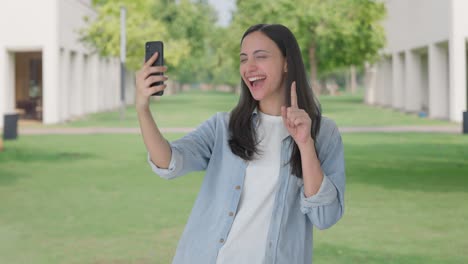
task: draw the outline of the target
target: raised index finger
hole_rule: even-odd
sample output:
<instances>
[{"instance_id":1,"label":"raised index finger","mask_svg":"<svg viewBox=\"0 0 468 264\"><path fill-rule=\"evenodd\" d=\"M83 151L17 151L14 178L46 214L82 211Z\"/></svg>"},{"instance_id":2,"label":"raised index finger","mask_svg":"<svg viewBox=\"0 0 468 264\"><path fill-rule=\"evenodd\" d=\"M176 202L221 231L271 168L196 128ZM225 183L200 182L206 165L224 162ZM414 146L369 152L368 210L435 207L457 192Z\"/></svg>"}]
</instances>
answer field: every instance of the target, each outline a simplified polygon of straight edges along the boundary
<instances>
[{"instance_id":1,"label":"raised index finger","mask_svg":"<svg viewBox=\"0 0 468 264\"><path fill-rule=\"evenodd\" d=\"M293 107L297 108L298 107L297 100L296 86L296 82L294 81L291 86L291 107Z\"/></svg>"}]
</instances>

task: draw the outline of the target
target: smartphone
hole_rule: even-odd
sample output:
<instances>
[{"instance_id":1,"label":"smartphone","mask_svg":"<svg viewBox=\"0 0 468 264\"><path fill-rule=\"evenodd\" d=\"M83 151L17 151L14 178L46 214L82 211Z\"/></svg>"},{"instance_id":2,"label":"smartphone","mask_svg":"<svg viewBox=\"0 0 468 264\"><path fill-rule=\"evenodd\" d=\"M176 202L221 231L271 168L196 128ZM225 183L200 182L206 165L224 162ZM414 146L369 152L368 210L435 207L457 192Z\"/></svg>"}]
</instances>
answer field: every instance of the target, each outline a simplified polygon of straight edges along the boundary
<instances>
[{"instance_id":1,"label":"smartphone","mask_svg":"<svg viewBox=\"0 0 468 264\"><path fill-rule=\"evenodd\" d=\"M163 42L161 41L150 41L145 43L145 62L149 60L153 55L156 52L158 52L158 57L154 63L153 62L152 66L163 66L164 64L164 55ZM164 92L165 91L160 91L153 94L151 95L154 96L162 96ZM156 82L152 84L151 83L151 87L163 84L165 82ZM162 75L162 73L154 73L156 74L151 74L154 75Z\"/></svg>"}]
</instances>

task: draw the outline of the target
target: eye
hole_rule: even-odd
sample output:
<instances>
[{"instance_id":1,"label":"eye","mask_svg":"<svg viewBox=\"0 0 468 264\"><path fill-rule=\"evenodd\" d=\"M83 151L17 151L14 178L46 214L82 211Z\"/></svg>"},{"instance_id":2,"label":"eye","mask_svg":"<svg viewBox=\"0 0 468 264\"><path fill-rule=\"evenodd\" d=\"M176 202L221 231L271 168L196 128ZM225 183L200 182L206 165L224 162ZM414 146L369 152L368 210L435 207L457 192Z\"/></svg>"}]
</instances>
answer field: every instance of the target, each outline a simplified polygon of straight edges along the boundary
<instances>
[{"instance_id":1,"label":"eye","mask_svg":"<svg viewBox=\"0 0 468 264\"><path fill-rule=\"evenodd\" d=\"M240 61L240 63L243 63L247 61L247 59L245 58L241 58Z\"/></svg>"},{"instance_id":2,"label":"eye","mask_svg":"<svg viewBox=\"0 0 468 264\"><path fill-rule=\"evenodd\" d=\"M258 59L264 59L268 57L265 55L259 55L255 57Z\"/></svg>"}]
</instances>

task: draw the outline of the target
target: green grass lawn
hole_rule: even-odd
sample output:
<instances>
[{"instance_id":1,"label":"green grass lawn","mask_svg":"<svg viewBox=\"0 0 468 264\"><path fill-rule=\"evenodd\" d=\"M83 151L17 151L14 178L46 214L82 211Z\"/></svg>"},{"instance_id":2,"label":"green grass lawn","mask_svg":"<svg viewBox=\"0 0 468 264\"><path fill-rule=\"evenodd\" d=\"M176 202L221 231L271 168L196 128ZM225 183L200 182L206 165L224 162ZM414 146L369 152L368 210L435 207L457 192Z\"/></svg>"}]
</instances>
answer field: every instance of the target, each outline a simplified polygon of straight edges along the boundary
<instances>
[{"instance_id":1,"label":"green grass lawn","mask_svg":"<svg viewBox=\"0 0 468 264\"><path fill-rule=\"evenodd\" d=\"M183 229L202 180L203 173L196 173L171 181L164 180L153 174L146 162L146 153L139 135L100 135L56 136L20 136L19 141L5 141L5 151L0 153L0 263L170 263L179 237ZM329 230L315 232L314 264L344 263L468 263L468 226L466 222L468 216L468 137L459 135L408 133L382 134L344 134L347 174L346 206L344 218ZM170 134L169 139L179 138L181 134Z\"/></svg>"},{"instance_id":2,"label":"green grass lawn","mask_svg":"<svg viewBox=\"0 0 468 264\"><path fill-rule=\"evenodd\" d=\"M32 136L20 135L18 141L5 141L5 151L0 153L0 263L169 263L198 191L203 175L201 171L173 181L166 181L152 174L146 162L146 152L139 135ZM382 134L344 134L347 169L346 213L344 218L333 228L315 233L315 263L467 263L468 227L464 221L468 216L468 190L468 137L459 135L429 134L412 133ZM191 91L172 96L166 96L151 105L158 124L162 127L194 127L218 111L229 111L236 103L239 97L228 93ZM390 110L362 105L362 96L345 95L338 97L324 96L320 98L325 115L334 119L341 126L432 125L457 125L449 122L424 119ZM72 127L138 127L134 107L128 107L125 121L119 121L119 111L89 115L81 119L61 126ZM178 138L182 134L169 134L168 139Z\"/></svg>"},{"instance_id":3,"label":"green grass lawn","mask_svg":"<svg viewBox=\"0 0 468 264\"><path fill-rule=\"evenodd\" d=\"M393 109L367 105L363 104L363 95L355 95L345 94L341 96L323 96L319 98L322 106L323 114L335 120L339 126L402 126L425 125L431 126L434 125L442 125L457 126L457 123L441 120L437 120L419 117L415 114L410 114L398 111Z\"/></svg>"},{"instance_id":4,"label":"green grass lawn","mask_svg":"<svg viewBox=\"0 0 468 264\"><path fill-rule=\"evenodd\" d=\"M223 111L229 111L237 104L238 96L234 94L214 91L204 92L198 90L194 90L170 96L164 96L152 102L151 108L157 122L160 127L194 127L210 117L216 112ZM385 126L408 125L458 125L450 122L417 117L415 114L406 114L387 108L382 108L364 105L362 95L349 95L345 94L340 96L321 96L320 100L323 110L323 114L334 119L339 126ZM138 123L135 108L131 106L126 109L124 120L120 120L120 111L114 111L88 115L77 120L59 126L76 127L137 127ZM190 118L186 117L190 114Z\"/></svg>"},{"instance_id":5,"label":"green grass lawn","mask_svg":"<svg viewBox=\"0 0 468 264\"><path fill-rule=\"evenodd\" d=\"M204 92L197 90L193 91L180 93L176 95L157 97L151 102L151 108L154 116L160 127L195 127L212 116L217 112L228 112L237 104L238 96L234 94L214 91ZM85 127L92 126L101 127L105 126L112 127L137 127L138 123L137 114L133 105L126 109L124 120L120 120L120 112L116 111L99 113L85 116L79 120L67 123L66 126L77 127Z\"/></svg>"}]
</instances>

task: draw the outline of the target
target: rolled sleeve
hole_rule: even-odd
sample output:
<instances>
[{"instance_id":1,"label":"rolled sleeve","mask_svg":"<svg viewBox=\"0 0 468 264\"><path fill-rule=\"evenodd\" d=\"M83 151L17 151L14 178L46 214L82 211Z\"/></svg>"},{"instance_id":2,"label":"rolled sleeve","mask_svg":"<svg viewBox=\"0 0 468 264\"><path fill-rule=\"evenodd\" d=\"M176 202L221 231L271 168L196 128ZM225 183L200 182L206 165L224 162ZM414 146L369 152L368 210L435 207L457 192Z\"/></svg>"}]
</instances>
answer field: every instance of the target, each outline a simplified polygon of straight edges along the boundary
<instances>
[{"instance_id":1,"label":"rolled sleeve","mask_svg":"<svg viewBox=\"0 0 468 264\"><path fill-rule=\"evenodd\" d=\"M300 201L301 205L300 210L305 214L310 213L313 208L333 203L337 198L337 192L336 188L326 175L324 175L323 180L318 192L314 195L306 198L304 191L304 186L301 187L300 195L301 197Z\"/></svg>"},{"instance_id":2,"label":"rolled sleeve","mask_svg":"<svg viewBox=\"0 0 468 264\"><path fill-rule=\"evenodd\" d=\"M177 164L181 164L182 162L182 156L176 148L172 147L171 148L172 152L169 167L166 169L161 168L157 166L157 165L153 163L149 154L149 152L147 156L148 163L149 163L153 172L157 174L161 177L167 179L171 179L175 177L176 177L177 173L176 168L177 168Z\"/></svg>"}]
</instances>

